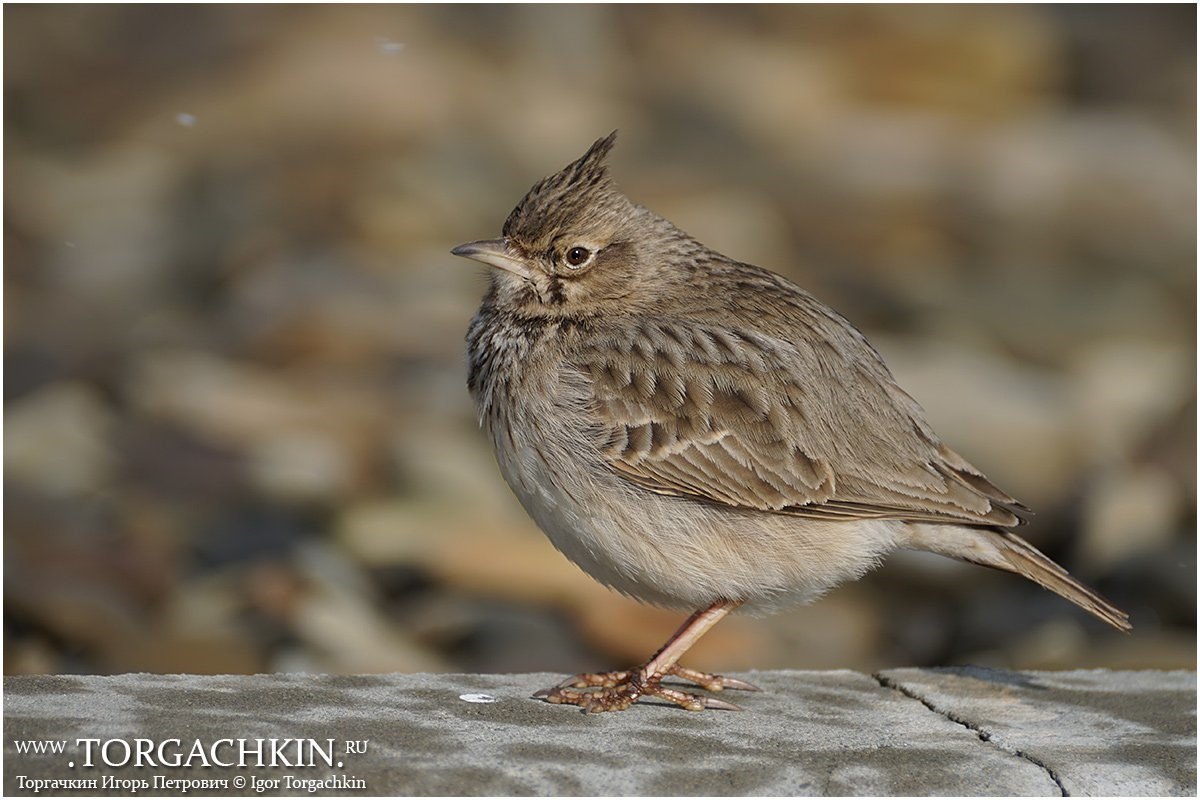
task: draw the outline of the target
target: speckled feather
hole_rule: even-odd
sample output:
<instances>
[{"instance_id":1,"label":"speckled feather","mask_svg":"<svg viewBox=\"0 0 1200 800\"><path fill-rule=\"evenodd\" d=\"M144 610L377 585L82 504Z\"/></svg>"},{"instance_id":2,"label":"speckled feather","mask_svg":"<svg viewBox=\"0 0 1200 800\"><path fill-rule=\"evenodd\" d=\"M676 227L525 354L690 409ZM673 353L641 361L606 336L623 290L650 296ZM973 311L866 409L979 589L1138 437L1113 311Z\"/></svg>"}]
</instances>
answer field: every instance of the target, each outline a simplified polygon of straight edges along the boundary
<instances>
[{"instance_id":1,"label":"speckled feather","mask_svg":"<svg viewBox=\"0 0 1200 800\"><path fill-rule=\"evenodd\" d=\"M858 333L799 290L778 279L774 320L806 334L786 340L763 330L763 312L707 315L687 308L615 328L603 327L580 344L580 352L571 359L589 374L605 454L619 473L650 489L749 509L842 519L871 518L1009 525L1017 524L1022 507L951 450L942 445L926 423L918 405L897 386L876 353ZM727 278L758 275L753 267L731 264ZM707 285L722 290L720 279Z\"/></svg>"}]
</instances>

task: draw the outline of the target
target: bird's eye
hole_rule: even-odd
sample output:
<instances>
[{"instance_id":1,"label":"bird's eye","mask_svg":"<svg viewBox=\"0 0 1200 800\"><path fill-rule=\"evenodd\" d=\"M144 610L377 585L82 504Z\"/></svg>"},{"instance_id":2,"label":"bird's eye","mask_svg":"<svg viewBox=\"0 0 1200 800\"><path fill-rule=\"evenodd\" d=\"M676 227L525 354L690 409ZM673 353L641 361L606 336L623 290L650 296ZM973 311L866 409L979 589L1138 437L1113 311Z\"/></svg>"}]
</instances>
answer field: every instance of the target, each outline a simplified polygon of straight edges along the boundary
<instances>
[{"instance_id":1,"label":"bird's eye","mask_svg":"<svg viewBox=\"0 0 1200 800\"><path fill-rule=\"evenodd\" d=\"M578 267L587 261L592 253L586 248L577 246L571 248L566 255L566 263L571 267Z\"/></svg>"}]
</instances>

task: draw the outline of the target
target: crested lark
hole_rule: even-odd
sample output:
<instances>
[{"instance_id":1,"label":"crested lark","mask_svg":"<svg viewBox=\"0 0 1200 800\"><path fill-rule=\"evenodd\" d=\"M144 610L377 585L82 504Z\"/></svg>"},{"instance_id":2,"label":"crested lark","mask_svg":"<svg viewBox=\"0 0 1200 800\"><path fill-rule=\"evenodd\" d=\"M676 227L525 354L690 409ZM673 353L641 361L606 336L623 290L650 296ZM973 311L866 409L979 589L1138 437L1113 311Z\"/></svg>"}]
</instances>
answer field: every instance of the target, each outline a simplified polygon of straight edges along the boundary
<instances>
[{"instance_id":1,"label":"crested lark","mask_svg":"<svg viewBox=\"0 0 1200 800\"><path fill-rule=\"evenodd\" d=\"M692 710L737 707L729 702L661 685L672 674L711 690L755 688L743 682L682 668L677 660L706 630L739 605L760 611L812 600L841 582L859 577L896 548L924 550L1023 575L1123 631L1130 629L1127 616L1007 528L1022 524L1029 511L941 441L862 334L842 317L778 274L721 255L618 192L603 162L615 139L615 131L561 171L536 183L506 219L502 238L464 244L451 252L494 266L489 289L468 331L469 387L503 474L521 503L558 549L595 579L642 602L697 610L659 652L637 669L576 676L535 696L596 711L622 710L644 695L658 697Z\"/></svg>"}]
</instances>

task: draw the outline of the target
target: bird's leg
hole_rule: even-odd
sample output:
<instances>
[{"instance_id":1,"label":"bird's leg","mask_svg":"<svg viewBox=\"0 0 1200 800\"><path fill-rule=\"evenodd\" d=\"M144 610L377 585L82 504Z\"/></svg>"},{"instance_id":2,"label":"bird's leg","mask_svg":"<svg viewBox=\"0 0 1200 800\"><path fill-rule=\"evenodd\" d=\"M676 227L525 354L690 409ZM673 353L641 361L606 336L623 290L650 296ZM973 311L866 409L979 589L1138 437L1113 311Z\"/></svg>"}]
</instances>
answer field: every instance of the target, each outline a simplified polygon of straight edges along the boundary
<instances>
[{"instance_id":1,"label":"bird's leg","mask_svg":"<svg viewBox=\"0 0 1200 800\"><path fill-rule=\"evenodd\" d=\"M637 669L600 673L584 673L573 677L554 687L537 692L534 696L552 703L578 705L590 712L625 710L642 696L659 697L686 709L698 711L707 708L741 710L732 703L661 686L661 680L668 675L676 675L713 691L729 688L757 690L753 685L739 680L709 674L677 666L678 659L709 629L731 611L740 606L741 601L722 600L694 613L650 660ZM576 691L587 687L600 687L596 692Z\"/></svg>"}]
</instances>

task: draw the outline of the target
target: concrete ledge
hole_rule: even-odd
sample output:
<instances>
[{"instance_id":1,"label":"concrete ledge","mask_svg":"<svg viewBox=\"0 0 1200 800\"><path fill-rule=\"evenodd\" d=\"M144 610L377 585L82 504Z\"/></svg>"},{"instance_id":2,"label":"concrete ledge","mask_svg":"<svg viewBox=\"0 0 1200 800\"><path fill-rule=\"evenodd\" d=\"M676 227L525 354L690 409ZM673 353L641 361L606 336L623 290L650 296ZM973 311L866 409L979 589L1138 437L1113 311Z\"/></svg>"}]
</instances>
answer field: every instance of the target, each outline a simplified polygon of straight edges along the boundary
<instances>
[{"instance_id":1,"label":"concrete ledge","mask_svg":"<svg viewBox=\"0 0 1200 800\"><path fill-rule=\"evenodd\" d=\"M644 702L621 714L590 715L529 699L531 693L562 678L557 675L218 676L154 675L20 677L5 679L5 793L10 794L183 794L309 794L407 795L557 794L576 795L787 794L1196 795L1196 680L1194 672L1104 672L1018 673L976 668L890 670L873 676L852 672L759 672L745 675L767 691L735 697L748 711L690 713ZM30 754L23 742L64 742L62 753ZM41 785L35 781L67 779L76 785ZM206 759L248 766L203 766ZM143 739L143 763L136 767L138 739ZM297 744L297 740L316 740L317 750Z\"/></svg>"}]
</instances>

